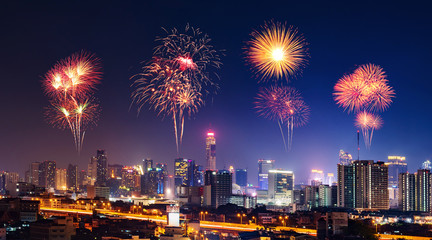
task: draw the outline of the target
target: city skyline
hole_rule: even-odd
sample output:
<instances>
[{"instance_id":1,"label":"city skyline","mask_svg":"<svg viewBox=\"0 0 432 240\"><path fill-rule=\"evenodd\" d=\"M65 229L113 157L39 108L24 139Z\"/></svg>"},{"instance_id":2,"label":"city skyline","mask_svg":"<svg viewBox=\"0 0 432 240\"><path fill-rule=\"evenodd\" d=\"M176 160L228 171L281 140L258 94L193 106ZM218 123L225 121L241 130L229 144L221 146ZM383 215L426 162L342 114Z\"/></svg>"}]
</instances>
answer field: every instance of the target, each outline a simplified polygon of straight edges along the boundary
<instances>
[{"instance_id":1,"label":"city skyline","mask_svg":"<svg viewBox=\"0 0 432 240\"><path fill-rule=\"evenodd\" d=\"M127 165L139 164L146 157L160 163L167 163L171 174L174 159L178 157L192 159L205 167L205 135L210 124L217 137L217 169L232 165L238 168L248 168L249 178L255 180L258 159L275 159L277 168L295 171L297 181L306 181L311 168L335 173L339 149L347 150L356 160L356 129L353 125L354 118L335 105L332 96L332 88L339 78L361 64L371 62L384 67L397 94L392 106L383 115L384 127L375 133L371 150L366 150L361 140L360 159L385 161L389 155L405 156L410 173L416 171L423 161L432 157L429 147L432 143L427 133L432 130L427 121L430 116L426 90L429 86L426 69L430 61L424 50L430 33L426 14L420 6L410 6L405 10L409 17L402 20L395 13L399 6L376 5L367 15L358 16L367 6L317 4L316 10L306 10L306 4L292 3L280 7L246 8L241 18L237 19L238 6L234 5L224 17L220 16L222 5L216 5L210 10L205 2L194 6L173 4L160 18L151 14L159 5L145 5L139 10L124 4L101 6L93 2L84 8L69 6L58 10L60 3L49 6L20 3L8 3L1 17L5 30L14 33L1 40L2 45L9 46L0 62L2 66L3 86L7 91L0 95L1 105L8 117L0 119L0 151L4 170L23 172L22 166L29 166L30 162L56 161L61 168L66 168L69 163L76 164L83 170L96 149L106 149L108 156L108 162ZM140 62L148 60L155 45L153 39L163 33L160 27L182 27L187 23L199 27L209 34L216 48L225 50L224 65L220 71L220 91L191 119L187 119L181 154L177 155L170 121L156 116L154 112L144 109L137 118L135 106L130 109L130 77L139 72ZM270 19L284 21L299 28L309 44L311 58L302 75L290 83L303 92L304 99L311 107L311 117L309 125L294 130L294 140L290 153L284 150L278 127L274 122L258 117L253 108L254 97L262 84L258 84L252 73L244 63L242 48L251 31ZM52 129L44 119L44 107L48 104L41 89L41 78L56 61L82 49L89 50L102 60L104 76L98 91L102 113L98 126L87 132L81 156L75 152L69 132ZM81 15L78 26L88 26L78 28L68 21L78 11ZM13 44L30 35L34 41ZM190 13L188 18L177 12L177 8ZM11 18L12 10L22 9L17 16ZM114 10L118 7L124 11L118 16ZM35 18L35 9L45 13ZM286 14L285 7L290 7L292 14ZM346 17L343 24L337 19L342 16ZM215 20L228 24L214 24ZM401 25L407 32L402 35ZM54 34L51 29L60 29ZM417 59L413 63L406 59ZM227 42L226 35L232 36Z\"/></svg>"}]
</instances>

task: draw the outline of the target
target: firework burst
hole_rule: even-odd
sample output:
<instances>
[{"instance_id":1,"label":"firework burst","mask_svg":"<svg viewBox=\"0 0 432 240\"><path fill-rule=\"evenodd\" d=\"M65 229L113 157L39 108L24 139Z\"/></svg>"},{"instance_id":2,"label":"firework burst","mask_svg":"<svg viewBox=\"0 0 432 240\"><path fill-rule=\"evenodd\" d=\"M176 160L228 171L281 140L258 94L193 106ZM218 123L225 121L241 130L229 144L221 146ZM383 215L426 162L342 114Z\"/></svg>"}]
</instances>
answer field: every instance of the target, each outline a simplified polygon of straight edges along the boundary
<instances>
[{"instance_id":1,"label":"firework burst","mask_svg":"<svg viewBox=\"0 0 432 240\"><path fill-rule=\"evenodd\" d=\"M221 67L220 54L210 44L210 39L207 35L202 33L198 28L192 28L187 25L184 33L180 33L176 28L170 31L165 30L167 36L155 39L159 44L155 49L153 59L142 68L142 72L132 77L134 81L133 85L135 89L132 94L132 102L138 106L138 112L140 112L144 106L148 106L159 115L172 117L173 122L177 149L177 153L179 153L184 131L184 120L185 116L191 116L197 112L200 107L204 105L203 95L213 92L217 89L217 85L213 80L212 75L217 76L217 74L213 71Z\"/></svg>"},{"instance_id":2,"label":"firework burst","mask_svg":"<svg viewBox=\"0 0 432 240\"><path fill-rule=\"evenodd\" d=\"M260 116L277 121L280 129L285 149L287 150L291 149L293 132L294 127L304 126L307 122L309 117L309 108L305 103L298 91L291 87L277 87L273 86L273 87L261 89L256 98L255 107ZM282 128L283 124L287 126L287 135L286 138Z\"/></svg>"},{"instance_id":3,"label":"firework burst","mask_svg":"<svg viewBox=\"0 0 432 240\"><path fill-rule=\"evenodd\" d=\"M87 128L96 124L100 111L99 106L92 96L96 86L100 82L101 76L101 69L99 59L95 58L94 55L84 52L76 53L65 59L58 62L45 76L43 83L44 89L46 94L50 100L51 107L47 110L46 115L49 123L61 129L68 129L72 132L76 150L80 153L84 139L85 133Z\"/></svg>"},{"instance_id":4,"label":"firework burst","mask_svg":"<svg viewBox=\"0 0 432 240\"><path fill-rule=\"evenodd\" d=\"M363 138L364 138L365 146L369 149L371 145L374 131L382 127L383 122L380 116L370 113L366 111L361 111L363 112L358 113L355 120L355 125L362 130Z\"/></svg>"},{"instance_id":5,"label":"firework burst","mask_svg":"<svg viewBox=\"0 0 432 240\"><path fill-rule=\"evenodd\" d=\"M246 52L247 60L253 68L253 70L257 76L260 76L261 81L266 81L270 79L278 80L281 79L286 79L286 80L300 72L307 62L308 50L306 47L307 43L302 35L298 33L298 30L293 27L287 27L285 23L278 23L271 22L263 25L260 30L253 31L251 34L251 40L247 42Z\"/></svg>"}]
</instances>

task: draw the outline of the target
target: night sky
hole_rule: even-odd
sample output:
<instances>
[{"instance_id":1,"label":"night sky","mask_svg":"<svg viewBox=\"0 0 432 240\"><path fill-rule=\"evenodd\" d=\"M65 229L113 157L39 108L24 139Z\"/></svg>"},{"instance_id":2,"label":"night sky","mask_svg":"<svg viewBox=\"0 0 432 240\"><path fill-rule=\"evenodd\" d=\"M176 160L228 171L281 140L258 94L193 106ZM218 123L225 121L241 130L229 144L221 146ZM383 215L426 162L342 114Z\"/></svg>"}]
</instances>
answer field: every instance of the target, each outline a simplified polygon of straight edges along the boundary
<instances>
[{"instance_id":1,"label":"night sky","mask_svg":"<svg viewBox=\"0 0 432 240\"><path fill-rule=\"evenodd\" d=\"M276 167L295 171L297 183L306 180L311 168L320 168L327 172L335 172L340 148L356 154L356 129L353 124L354 116L337 107L332 97L333 86L339 78L361 64L372 63L382 66L387 73L390 84L396 91L394 102L382 115L384 127L375 132L371 149L367 150L361 145L361 159L386 160L388 155L406 155L410 171L415 171L424 160L432 158L432 116L430 71L432 64L432 19L429 6L421 3L400 4L395 1L377 3L362 1L282 1L278 3L241 1L202 1L183 3L187 1L119 1L115 4L110 1L10 1L0 6L0 110L0 169L24 173L31 161L55 160L59 167L66 168L68 163L78 163L80 169L86 169L89 158L95 154L97 149L106 149L110 163L130 165L139 163L146 157L168 164L172 174L173 160L177 157L172 123L169 118L163 119L146 108L138 117L135 105L130 108L131 81L130 77L140 71L141 63L150 59L155 46L154 37L164 35L161 27L182 29L188 23L209 34L216 49L225 49L224 65L220 71L220 92L213 97L206 98L206 105L192 118L186 121L182 157L194 159L205 166L205 134L210 125L215 132L217 141L217 168L232 165L239 168L249 168L249 181L256 184L257 162L259 158L276 159ZM292 152L285 152L277 123L257 116L252 106L258 88L269 84L258 84L249 67L245 65L243 48L252 30L257 28L267 20L284 21L297 27L309 43L310 60L302 75L289 83L302 93L311 110L311 117L308 125L294 130ZM93 53L102 59L104 76L96 94L103 110L97 127L87 131L81 156L76 153L70 132L52 128L44 118L44 109L49 105L41 87L42 76L58 61L82 49Z\"/></svg>"}]
</instances>

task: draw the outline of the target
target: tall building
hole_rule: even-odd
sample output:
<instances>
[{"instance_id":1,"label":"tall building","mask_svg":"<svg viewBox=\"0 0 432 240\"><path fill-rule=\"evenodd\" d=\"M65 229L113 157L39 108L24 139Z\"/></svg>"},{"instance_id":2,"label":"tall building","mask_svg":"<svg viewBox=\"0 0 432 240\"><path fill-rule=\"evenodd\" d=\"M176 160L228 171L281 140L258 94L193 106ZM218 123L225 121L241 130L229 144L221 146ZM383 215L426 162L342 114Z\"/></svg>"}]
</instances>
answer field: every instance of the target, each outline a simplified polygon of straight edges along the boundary
<instances>
[{"instance_id":1,"label":"tall building","mask_svg":"<svg viewBox=\"0 0 432 240\"><path fill-rule=\"evenodd\" d=\"M332 206L332 188L331 186L322 184L318 186L318 193L319 197L318 206L328 207Z\"/></svg>"},{"instance_id":2,"label":"tall building","mask_svg":"<svg viewBox=\"0 0 432 240\"><path fill-rule=\"evenodd\" d=\"M216 204L215 208L219 207L219 206L227 204L230 200L230 196L232 195L232 175L229 171L225 170L221 170L217 172L216 177L215 196L216 194Z\"/></svg>"},{"instance_id":3,"label":"tall building","mask_svg":"<svg viewBox=\"0 0 432 240\"><path fill-rule=\"evenodd\" d=\"M406 158L403 156L388 156L388 160L386 164L388 167L388 177L389 187L397 187L398 185L399 174L401 173L405 173L408 171L407 166Z\"/></svg>"},{"instance_id":4,"label":"tall building","mask_svg":"<svg viewBox=\"0 0 432 240\"><path fill-rule=\"evenodd\" d=\"M210 131L208 133L207 131L206 146L206 155L207 169L210 170L216 170L216 141L214 132Z\"/></svg>"},{"instance_id":5,"label":"tall building","mask_svg":"<svg viewBox=\"0 0 432 240\"><path fill-rule=\"evenodd\" d=\"M105 150L97 150L97 154L96 157L97 161L96 180L95 184L99 186L104 186L106 185L108 169L107 168L107 156L105 152Z\"/></svg>"},{"instance_id":6,"label":"tall building","mask_svg":"<svg viewBox=\"0 0 432 240\"><path fill-rule=\"evenodd\" d=\"M429 212L431 209L431 178L432 176L430 170L424 169L419 169L416 173L412 174L408 173L401 173L399 176L399 208L404 211L420 211Z\"/></svg>"},{"instance_id":7,"label":"tall building","mask_svg":"<svg viewBox=\"0 0 432 240\"><path fill-rule=\"evenodd\" d=\"M180 186L185 184L186 185L188 180L189 164L189 160L184 158L176 158L174 162L174 172L175 182L175 186Z\"/></svg>"},{"instance_id":8,"label":"tall building","mask_svg":"<svg viewBox=\"0 0 432 240\"><path fill-rule=\"evenodd\" d=\"M90 158L90 161L88 165L87 172L88 184L90 185L94 185L96 181L97 177L97 158L93 156L93 157Z\"/></svg>"},{"instance_id":9,"label":"tall building","mask_svg":"<svg viewBox=\"0 0 432 240\"><path fill-rule=\"evenodd\" d=\"M67 188L67 170L65 169L61 169L57 168L56 170L56 174L55 179L56 190L66 190Z\"/></svg>"},{"instance_id":10,"label":"tall building","mask_svg":"<svg viewBox=\"0 0 432 240\"><path fill-rule=\"evenodd\" d=\"M28 181L36 186L39 186L39 174L40 172L39 167L40 163L38 162L31 162L29 171L30 181Z\"/></svg>"},{"instance_id":11,"label":"tall building","mask_svg":"<svg viewBox=\"0 0 432 240\"><path fill-rule=\"evenodd\" d=\"M236 169L235 173L236 183L238 185L242 187L246 187L247 185L247 169Z\"/></svg>"},{"instance_id":12,"label":"tall building","mask_svg":"<svg viewBox=\"0 0 432 240\"><path fill-rule=\"evenodd\" d=\"M39 166L39 172L40 170L39 179L39 186L44 187L49 189L53 189L57 186L55 185L56 167L56 162L52 161L43 161Z\"/></svg>"},{"instance_id":13,"label":"tall building","mask_svg":"<svg viewBox=\"0 0 432 240\"><path fill-rule=\"evenodd\" d=\"M309 177L309 181L308 183L313 185L318 186L324 183L324 172L321 170L316 169L312 169Z\"/></svg>"},{"instance_id":14,"label":"tall building","mask_svg":"<svg viewBox=\"0 0 432 240\"><path fill-rule=\"evenodd\" d=\"M268 171L268 196L275 205L288 205L293 203L294 176L294 173L291 171L279 170L275 170L273 169Z\"/></svg>"},{"instance_id":15,"label":"tall building","mask_svg":"<svg viewBox=\"0 0 432 240\"><path fill-rule=\"evenodd\" d=\"M108 178L115 178L113 179L121 178L122 174L122 170L124 166L119 164L114 164L112 165L108 164Z\"/></svg>"},{"instance_id":16,"label":"tall building","mask_svg":"<svg viewBox=\"0 0 432 240\"><path fill-rule=\"evenodd\" d=\"M148 171L153 168L153 160L149 158L147 158L143 160L143 168L144 174Z\"/></svg>"},{"instance_id":17,"label":"tall building","mask_svg":"<svg viewBox=\"0 0 432 240\"><path fill-rule=\"evenodd\" d=\"M74 191L76 191L78 188L79 187L78 182L78 169L77 165L75 165L69 164L67 170L67 189Z\"/></svg>"},{"instance_id":18,"label":"tall building","mask_svg":"<svg viewBox=\"0 0 432 240\"><path fill-rule=\"evenodd\" d=\"M362 160L360 161L355 161L349 165L338 164L338 206L343 207L366 209L389 209L388 177L388 168L384 163L379 161L375 163L371 160Z\"/></svg>"},{"instance_id":19,"label":"tall building","mask_svg":"<svg viewBox=\"0 0 432 240\"><path fill-rule=\"evenodd\" d=\"M263 190L267 190L268 188L268 174L269 170L273 169L274 167L275 160L269 160L259 159L258 162L258 181L259 189Z\"/></svg>"},{"instance_id":20,"label":"tall building","mask_svg":"<svg viewBox=\"0 0 432 240\"><path fill-rule=\"evenodd\" d=\"M203 166L199 165L195 165L194 178L194 186L195 186L199 187L204 185L204 175L205 171Z\"/></svg>"}]
</instances>

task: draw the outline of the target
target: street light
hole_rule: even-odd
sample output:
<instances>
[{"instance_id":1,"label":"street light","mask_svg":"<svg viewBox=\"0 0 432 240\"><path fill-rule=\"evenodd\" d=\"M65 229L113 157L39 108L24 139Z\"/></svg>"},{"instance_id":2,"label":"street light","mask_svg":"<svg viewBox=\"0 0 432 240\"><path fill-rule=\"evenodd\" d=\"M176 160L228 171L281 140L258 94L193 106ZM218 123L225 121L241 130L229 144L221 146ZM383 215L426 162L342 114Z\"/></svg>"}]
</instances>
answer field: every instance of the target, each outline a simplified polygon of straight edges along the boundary
<instances>
[{"instance_id":1,"label":"street light","mask_svg":"<svg viewBox=\"0 0 432 240\"><path fill-rule=\"evenodd\" d=\"M241 220L241 224L244 224L242 222L242 218L246 216L247 215L243 213L243 214L238 213L237 216L238 218L239 216Z\"/></svg>"},{"instance_id":2,"label":"street light","mask_svg":"<svg viewBox=\"0 0 432 240\"><path fill-rule=\"evenodd\" d=\"M255 226L257 224L257 220L255 216L252 216L252 218L255 222Z\"/></svg>"}]
</instances>

